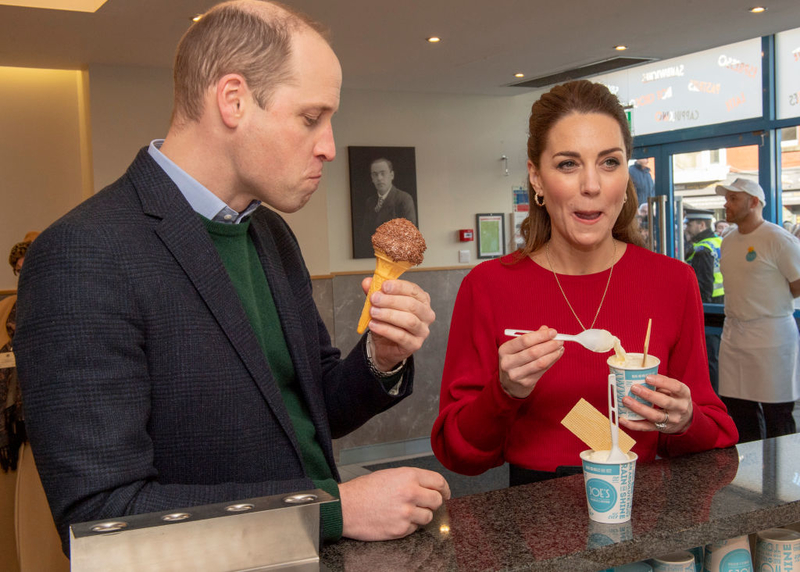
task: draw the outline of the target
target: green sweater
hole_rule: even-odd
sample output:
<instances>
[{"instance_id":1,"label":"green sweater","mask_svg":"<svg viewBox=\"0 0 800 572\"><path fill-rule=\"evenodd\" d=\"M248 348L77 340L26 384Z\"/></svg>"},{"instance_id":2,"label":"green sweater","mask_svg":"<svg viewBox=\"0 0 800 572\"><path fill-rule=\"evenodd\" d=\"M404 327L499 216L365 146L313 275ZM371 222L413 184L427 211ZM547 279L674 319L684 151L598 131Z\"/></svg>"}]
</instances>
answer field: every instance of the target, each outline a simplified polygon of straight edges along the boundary
<instances>
[{"instance_id":1,"label":"green sweater","mask_svg":"<svg viewBox=\"0 0 800 572\"><path fill-rule=\"evenodd\" d=\"M294 368L267 279L253 243L248 234L249 220L240 224L230 224L213 222L201 217L231 279L279 388L293 425L301 450L305 472L317 488L323 489L335 497L339 497L338 486L318 441L316 431L300 389L296 381ZM342 532L341 503L328 503L321 506L322 536L325 541L339 540Z\"/></svg>"}]
</instances>

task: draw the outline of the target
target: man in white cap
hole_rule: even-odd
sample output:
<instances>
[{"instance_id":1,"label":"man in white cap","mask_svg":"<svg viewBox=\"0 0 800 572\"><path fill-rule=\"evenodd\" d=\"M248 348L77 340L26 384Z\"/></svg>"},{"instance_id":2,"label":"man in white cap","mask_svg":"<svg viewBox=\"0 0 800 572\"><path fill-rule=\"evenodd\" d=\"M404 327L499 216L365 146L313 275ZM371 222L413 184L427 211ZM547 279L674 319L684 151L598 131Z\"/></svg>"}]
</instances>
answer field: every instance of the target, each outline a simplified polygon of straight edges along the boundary
<instances>
[{"instance_id":1,"label":"man in white cap","mask_svg":"<svg viewBox=\"0 0 800 572\"><path fill-rule=\"evenodd\" d=\"M725 318L720 353L720 373L719 392L737 426L742 442L794 433L796 428L792 414L794 403L800 396L800 370L798 366L799 331L793 317L793 299L800 296L800 241L778 225L763 220L762 211L765 204L765 193L757 183L738 177L732 184L716 186L716 193L725 196L726 220L739 226L723 238L721 250L721 268L725 285Z\"/></svg>"}]
</instances>

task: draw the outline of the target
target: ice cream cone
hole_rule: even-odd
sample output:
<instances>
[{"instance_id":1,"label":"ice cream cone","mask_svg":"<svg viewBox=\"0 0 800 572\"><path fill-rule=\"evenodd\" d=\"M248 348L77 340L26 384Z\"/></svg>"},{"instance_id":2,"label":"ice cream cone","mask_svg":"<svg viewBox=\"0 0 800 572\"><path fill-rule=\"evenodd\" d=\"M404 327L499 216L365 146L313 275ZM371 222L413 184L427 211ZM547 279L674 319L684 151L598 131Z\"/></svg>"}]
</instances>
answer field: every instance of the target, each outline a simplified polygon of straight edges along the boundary
<instances>
[{"instance_id":1,"label":"ice cream cone","mask_svg":"<svg viewBox=\"0 0 800 572\"><path fill-rule=\"evenodd\" d=\"M415 264L408 261L397 261L391 260L382 250L376 249L374 251L376 258L376 266L370 288L368 292L359 322L357 331L360 335L365 331L370 320L370 311L371 305L370 298L372 294L380 289L384 281L389 280L396 279Z\"/></svg>"}]
</instances>

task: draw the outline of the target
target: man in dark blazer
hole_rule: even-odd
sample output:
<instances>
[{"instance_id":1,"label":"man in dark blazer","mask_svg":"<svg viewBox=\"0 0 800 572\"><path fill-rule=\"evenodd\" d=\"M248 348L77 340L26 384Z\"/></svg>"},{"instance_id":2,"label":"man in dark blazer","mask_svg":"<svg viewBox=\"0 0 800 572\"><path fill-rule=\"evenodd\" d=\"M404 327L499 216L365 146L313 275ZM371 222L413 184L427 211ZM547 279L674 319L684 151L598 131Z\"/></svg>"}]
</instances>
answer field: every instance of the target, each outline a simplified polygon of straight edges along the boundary
<instances>
[{"instance_id":1,"label":"man in dark blazer","mask_svg":"<svg viewBox=\"0 0 800 572\"><path fill-rule=\"evenodd\" d=\"M344 359L334 347L313 303L310 279L294 235L276 211L297 212L318 187L324 163L336 155L330 118L338 107L341 78L339 62L315 23L282 7L257 0L239 0L212 8L181 40L176 59L175 109L167 137L142 150L122 177L45 230L28 253L19 288L16 352L32 448L66 552L71 523L303 490L320 486L341 497L321 518L325 538L389 539L403 536L428 522L450 491L438 473L410 468L380 471L339 485L330 439L346 434L412 393L413 354L424 342L434 317L427 293L408 281L390 281L374 297L370 331Z\"/></svg>"}]
</instances>

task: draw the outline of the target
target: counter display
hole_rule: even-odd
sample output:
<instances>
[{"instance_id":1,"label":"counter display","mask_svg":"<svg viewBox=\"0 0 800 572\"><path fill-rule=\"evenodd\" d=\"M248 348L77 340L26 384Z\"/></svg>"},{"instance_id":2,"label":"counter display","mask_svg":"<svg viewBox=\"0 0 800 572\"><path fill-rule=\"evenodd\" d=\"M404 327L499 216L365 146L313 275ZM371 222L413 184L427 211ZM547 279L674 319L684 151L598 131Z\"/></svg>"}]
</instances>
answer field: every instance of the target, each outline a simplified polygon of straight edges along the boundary
<instances>
[{"instance_id":1,"label":"counter display","mask_svg":"<svg viewBox=\"0 0 800 572\"><path fill-rule=\"evenodd\" d=\"M453 499L436 512L432 523L407 538L395 541L370 543L347 540L322 548L322 561L331 572L404 571L409 570L478 572L502 570L596 571L800 521L800 435L790 435L719 450L637 464L631 522L621 525L604 525L589 521L583 477L579 475Z\"/></svg>"}]
</instances>

